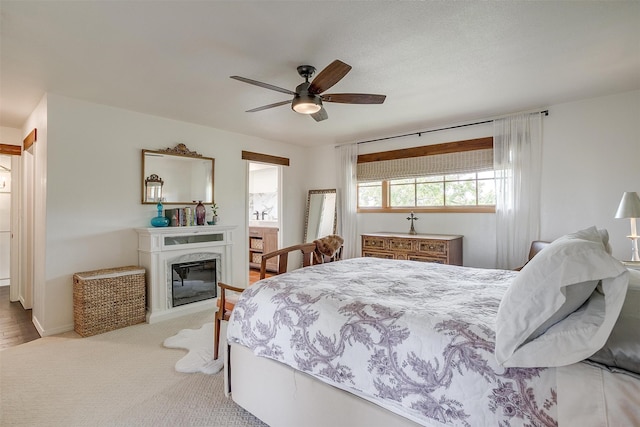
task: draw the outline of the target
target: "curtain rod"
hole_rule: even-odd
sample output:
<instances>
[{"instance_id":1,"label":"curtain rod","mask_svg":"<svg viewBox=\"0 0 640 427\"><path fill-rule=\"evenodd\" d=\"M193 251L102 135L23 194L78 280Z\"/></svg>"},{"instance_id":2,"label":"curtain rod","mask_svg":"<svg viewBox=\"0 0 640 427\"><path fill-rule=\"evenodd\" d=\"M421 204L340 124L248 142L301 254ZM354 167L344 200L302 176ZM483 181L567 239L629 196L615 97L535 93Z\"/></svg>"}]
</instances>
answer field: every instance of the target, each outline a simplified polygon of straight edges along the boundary
<instances>
[{"instance_id":1,"label":"curtain rod","mask_svg":"<svg viewBox=\"0 0 640 427\"><path fill-rule=\"evenodd\" d=\"M373 142L383 141L386 140L416 135L420 137L422 134L440 131L453 129L483 124L490 123L498 119L510 116L511 115L500 116L489 119L484 120L471 123L464 124L432 129L393 136L357 142L358 145ZM549 109L545 110L539 110L527 111L519 113L513 113L516 114L531 114L540 113L545 116L549 116Z\"/></svg>"}]
</instances>

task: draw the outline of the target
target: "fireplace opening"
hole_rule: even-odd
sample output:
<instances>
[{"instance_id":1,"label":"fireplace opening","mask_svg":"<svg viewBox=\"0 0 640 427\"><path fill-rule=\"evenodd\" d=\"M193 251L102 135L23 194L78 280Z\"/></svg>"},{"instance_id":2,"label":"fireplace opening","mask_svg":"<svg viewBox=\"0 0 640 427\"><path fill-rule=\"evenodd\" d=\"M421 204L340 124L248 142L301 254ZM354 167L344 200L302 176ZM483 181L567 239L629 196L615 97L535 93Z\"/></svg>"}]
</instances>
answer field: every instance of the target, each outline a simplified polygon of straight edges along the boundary
<instances>
[{"instance_id":1,"label":"fireplace opening","mask_svg":"<svg viewBox=\"0 0 640 427\"><path fill-rule=\"evenodd\" d=\"M204 260L178 263L171 264L172 278L172 307L175 307L217 297L217 284L216 261L215 259Z\"/></svg>"}]
</instances>

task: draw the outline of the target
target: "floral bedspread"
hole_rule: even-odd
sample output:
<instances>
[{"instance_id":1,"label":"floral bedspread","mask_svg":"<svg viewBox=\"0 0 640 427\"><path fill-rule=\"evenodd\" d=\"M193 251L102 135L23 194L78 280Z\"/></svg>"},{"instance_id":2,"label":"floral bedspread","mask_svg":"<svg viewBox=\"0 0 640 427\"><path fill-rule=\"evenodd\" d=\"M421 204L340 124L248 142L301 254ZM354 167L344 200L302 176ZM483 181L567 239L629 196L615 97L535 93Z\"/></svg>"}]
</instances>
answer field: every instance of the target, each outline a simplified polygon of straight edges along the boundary
<instances>
[{"instance_id":1,"label":"floral bedspread","mask_svg":"<svg viewBox=\"0 0 640 427\"><path fill-rule=\"evenodd\" d=\"M228 341L251 348L256 355L273 359L314 376L332 385L355 393L421 424L429 426L557 426L555 369L537 369L501 368L494 360L494 321L501 297L517 272L459 267L430 263L364 258L356 258L304 268L263 280L245 290L235 308L228 326Z\"/></svg>"}]
</instances>

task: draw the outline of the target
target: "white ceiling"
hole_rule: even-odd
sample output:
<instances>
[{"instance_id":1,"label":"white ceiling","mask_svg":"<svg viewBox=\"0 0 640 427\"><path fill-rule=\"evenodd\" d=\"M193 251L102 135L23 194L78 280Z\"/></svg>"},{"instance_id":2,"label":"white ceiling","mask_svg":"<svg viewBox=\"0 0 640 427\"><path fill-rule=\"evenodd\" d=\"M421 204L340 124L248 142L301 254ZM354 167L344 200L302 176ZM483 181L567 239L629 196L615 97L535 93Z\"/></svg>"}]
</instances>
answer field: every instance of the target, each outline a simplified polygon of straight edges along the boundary
<instances>
[{"instance_id":1,"label":"white ceiling","mask_svg":"<svg viewBox=\"0 0 640 427\"><path fill-rule=\"evenodd\" d=\"M307 146L363 140L507 114L595 96L640 89L640 2L547 1L543 2L424 2L228 1L0 1L0 126L20 128L46 91L129 110ZM295 68L308 63L320 70L337 58L353 66L351 72L328 92L356 92L388 95L384 105L324 104L330 119L318 123L283 106L251 114L244 110L288 99L288 95L229 79L230 75L239 75L293 90L302 81Z\"/></svg>"}]
</instances>

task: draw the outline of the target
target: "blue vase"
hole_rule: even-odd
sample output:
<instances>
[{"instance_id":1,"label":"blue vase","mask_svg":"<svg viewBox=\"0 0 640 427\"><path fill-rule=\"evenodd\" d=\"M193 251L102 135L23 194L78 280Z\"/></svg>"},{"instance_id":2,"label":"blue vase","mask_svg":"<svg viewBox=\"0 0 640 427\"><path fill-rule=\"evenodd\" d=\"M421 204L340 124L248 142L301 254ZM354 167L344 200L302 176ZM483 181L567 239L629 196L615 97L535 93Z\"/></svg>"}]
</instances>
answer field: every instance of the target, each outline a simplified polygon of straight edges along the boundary
<instances>
[{"instance_id":1,"label":"blue vase","mask_svg":"<svg viewBox=\"0 0 640 427\"><path fill-rule=\"evenodd\" d=\"M169 219L163 216L163 206L161 202L158 202L157 207L157 216L151 219L151 225L155 227L165 227L169 225Z\"/></svg>"}]
</instances>

